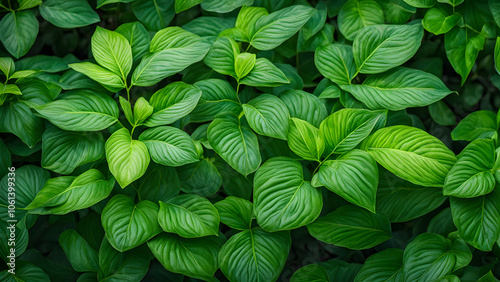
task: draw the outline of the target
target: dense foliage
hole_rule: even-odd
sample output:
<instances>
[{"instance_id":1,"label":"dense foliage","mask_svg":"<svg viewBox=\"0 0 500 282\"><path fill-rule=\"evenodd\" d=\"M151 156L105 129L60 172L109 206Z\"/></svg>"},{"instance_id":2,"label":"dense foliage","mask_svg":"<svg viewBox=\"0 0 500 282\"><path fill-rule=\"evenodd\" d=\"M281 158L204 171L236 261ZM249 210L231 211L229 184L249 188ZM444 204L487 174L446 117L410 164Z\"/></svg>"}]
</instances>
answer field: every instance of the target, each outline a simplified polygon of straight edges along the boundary
<instances>
[{"instance_id":1,"label":"dense foliage","mask_svg":"<svg viewBox=\"0 0 500 282\"><path fill-rule=\"evenodd\" d=\"M500 0L73 0L1 0L0 5L0 229L1 281L276 281L498 281L500 270L500 157L498 137L500 96Z\"/></svg>"}]
</instances>

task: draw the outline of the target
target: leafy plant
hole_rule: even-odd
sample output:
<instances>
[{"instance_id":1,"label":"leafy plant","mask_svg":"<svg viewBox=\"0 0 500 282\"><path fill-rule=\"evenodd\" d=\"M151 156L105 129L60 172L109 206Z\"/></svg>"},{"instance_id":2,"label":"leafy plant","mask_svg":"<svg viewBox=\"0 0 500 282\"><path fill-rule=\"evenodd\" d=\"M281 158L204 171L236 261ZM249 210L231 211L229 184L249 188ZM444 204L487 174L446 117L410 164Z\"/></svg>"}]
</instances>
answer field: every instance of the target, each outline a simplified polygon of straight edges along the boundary
<instances>
[{"instance_id":1,"label":"leafy plant","mask_svg":"<svg viewBox=\"0 0 500 282\"><path fill-rule=\"evenodd\" d=\"M282 281L498 281L500 249L500 162L498 132L500 125L500 2L493 0L233 0L5 0L0 2L0 234L0 252L5 263L0 272L1 281ZM15 250L9 240L15 230Z\"/></svg>"}]
</instances>

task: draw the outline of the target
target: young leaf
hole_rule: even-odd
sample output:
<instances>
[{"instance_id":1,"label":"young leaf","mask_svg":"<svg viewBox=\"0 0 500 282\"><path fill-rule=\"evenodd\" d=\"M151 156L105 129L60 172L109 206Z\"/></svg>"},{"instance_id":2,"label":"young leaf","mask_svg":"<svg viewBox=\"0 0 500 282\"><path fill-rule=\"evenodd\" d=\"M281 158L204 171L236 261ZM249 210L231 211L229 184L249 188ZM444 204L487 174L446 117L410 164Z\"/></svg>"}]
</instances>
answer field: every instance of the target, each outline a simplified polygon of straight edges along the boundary
<instances>
[{"instance_id":1,"label":"young leaf","mask_svg":"<svg viewBox=\"0 0 500 282\"><path fill-rule=\"evenodd\" d=\"M244 77L254 68L256 61L256 56L255 54L247 53L240 53L242 54L238 54L235 60L235 67L234 65L236 76L239 80L240 79Z\"/></svg>"},{"instance_id":2,"label":"young leaf","mask_svg":"<svg viewBox=\"0 0 500 282\"><path fill-rule=\"evenodd\" d=\"M142 142L137 140L133 140L129 132L125 127L116 131L110 136L105 145L106 153L106 159L107 159L110 171L122 188L124 188L134 181L140 178L146 171L150 161L150 157L147 146Z\"/></svg>"},{"instance_id":3,"label":"young leaf","mask_svg":"<svg viewBox=\"0 0 500 282\"><path fill-rule=\"evenodd\" d=\"M339 208L333 212L319 218L314 222L307 226L309 233L315 238L325 243L356 250L368 249L380 244L391 238L391 226L387 217L382 214L374 214L364 209L351 205L347 205Z\"/></svg>"},{"instance_id":4,"label":"young leaf","mask_svg":"<svg viewBox=\"0 0 500 282\"><path fill-rule=\"evenodd\" d=\"M245 125L243 124L241 119L233 115L225 114L215 119L211 123L208 129L208 140L215 151L234 169L245 176L255 171L260 166L261 158L257 136Z\"/></svg>"},{"instance_id":5,"label":"young leaf","mask_svg":"<svg viewBox=\"0 0 500 282\"><path fill-rule=\"evenodd\" d=\"M315 174L312 180L312 184L320 183L333 192L354 204L375 213L376 194L378 183L378 169L376 161L370 154L360 150L352 150L336 160L327 161L322 164L317 174Z\"/></svg>"},{"instance_id":6,"label":"young leaf","mask_svg":"<svg viewBox=\"0 0 500 282\"><path fill-rule=\"evenodd\" d=\"M121 96L119 96L119 102L123 112L128 122L132 125L136 124L135 123L131 105L129 101L125 98Z\"/></svg>"},{"instance_id":7,"label":"young leaf","mask_svg":"<svg viewBox=\"0 0 500 282\"><path fill-rule=\"evenodd\" d=\"M139 97L136 101L135 105L134 106L134 121L136 125L140 125L141 124L152 114L154 109L143 97Z\"/></svg>"},{"instance_id":8,"label":"young leaf","mask_svg":"<svg viewBox=\"0 0 500 282\"><path fill-rule=\"evenodd\" d=\"M452 139L456 141L460 140L471 141L478 139L486 138L488 139L493 137L497 135L497 118L493 112L485 110L479 110L471 113L459 122L459 123L451 133Z\"/></svg>"},{"instance_id":9,"label":"young leaf","mask_svg":"<svg viewBox=\"0 0 500 282\"><path fill-rule=\"evenodd\" d=\"M0 22L0 30L3 30L0 34L0 40L9 53L18 59L27 53L35 42L39 29L39 25L38 21L31 10L26 11L16 12L11 12L4 16Z\"/></svg>"},{"instance_id":10,"label":"young leaf","mask_svg":"<svg viewBox=\"0 0 500 282\"><path fill-rule=\"evenodd\" d=\"M172 167L180 166L198 161L199 157L196 150L195 144L189 135L183 131L174 127L164 126L152 128L145 131L139 136L139 140L145 144L154 162L167 166L174 166Z\"/></svg>"},{"instance_id":11,"label":"young leaf","mask_svg":"<svg viewBox=\"0 0 500 282\"><path fill-rule=\"evenodd\" d=\"M269 60L265 58L260 58L256 60L254 67L250 73L240 80L239 83L250 86L257 87L273 87L281 85L290 83L285 74Z\"/></svg>"},{"instance_id":12,"label":"young leaf","mask_svg":"<svg viewBox=\"0 0 500 282\"><path fill-rule=\"evenodd\" d=\"M177 234L182 237L187 238L194 238L215 235L217 236L218 232L220 218L217 210L207 199L196 195L188 194L184 194L175 197L166 203L160 202L160 208L158 216L158 222L164 231Z\"/></svg>"},{"instance_id":13,"label":"young leaf","mask_svg":"<svg viewBox=\"0 0 500 282\"><path fill-rule=\"evenodd\" d=\"M123 79L118 75L96 64L88 62L82 63L74 63L69 65L70 68L87 76L93 80L99 83L107 89L112 92L116 92L126 87L125 86Z\"/></svg>"},{"instance_id":14,"label":"young leaf","mask_svg":"<svg viewBox=\"0 0 500 282\"><path fill-rule=\"evenodd\" d=\"M100 65L111 71L120 77L125 81L132 67L133 61L131 47L129 41L119 33L102 28L98 26L92 38L92 52L95 59Z\"/></svg>"},{"instance_id":15,"label":"young leaf","mask_svg":"<svg viewBox=\"0 0 500 282\"><path fill-rule=\"evenodd\" d=\"M286 140L288 134L289 124L289 113L285 104L278 98L272 95L267 94L263 94L253 99L247 103L242 105L245 116L251 128L257 133L263 135L280 139Z\"/></svg>"},{"instance_id":16,"label":"young leaf","mask_svg":"<svg viewBox=\"0 0 500 282\"><path fill-rule=\"evenodd\" d=\"M423 35L423 28L421 24L409 24L407 25L377 25L365 27L354 40L353 45L353 53L358 72L368 74L381 73L404 63L414 56L420 46Z\"/></svg>"},{"instance_id":17,"label":"young leaf","mask_svg":"<svg viewBox=\"0 0 500 282\"><path fill-rule=\"evenodd\" d=\"M361 149L365 150L374 156L378 163L397 176L418 185L442 187L446 176L456 160L455 154L446 147L441 141L422 130L416 128L399 125L385 128L378 130L361 144Z\"/></svg>"},{"instance_id":18,"label":"young leaf","mask_svg":"<svg viewBox=\"0 0 500 282\"><path fill-rule=\"evenodd\" d=\"M93 10L87 1L83 0L47 0L42 3L40 7L40 13L42 17L54 25L61 28L74 28L86 26L100 21L99 15Z\"/></svg>"},{"instance_id":19,"label":"young leaf","mask_svg":"<svg viewBox=\"0 0 500 282\"><path fill-rule=\"evenodd\" d=\"M354 62L352 48L350 45L340 44L333 44L327 45L318 48L315 53L315 64L322 75L339 85L350 84L356 72L356 66Z\"/></svg>"},{"instance_id":20,"label":"young leaf","mask_svg":"<svg viewBox=\"0 0 500 282\"><path fill-rule=\"evenodd\" d=\"M161 228L158 223L158 212L159 208L156 204L149 201L142 201L137 204L134 203L133 199L125 195L117 195L111 198L103 209L101 218L103 227L106 233L106 237L111 245L118 251L123 252L134 248L148 241L161 232Z\"/></svg>"},{"instance_id":21,"label":"young leaf","mask_svg":"<svg viewBox=\"0 0 500 282\"><path fill-rule=\"evenodd\" d=\"M402 279L403 269L403 250L399 249L394 249L386 249L374 254L367 258L363 266L358 273L354 281L359 282L370 280L371 281L399 281Z\"/></svg>"},{"instance_id":22,"label":"young leaf","mask_svg":"<svg viewBox=\"0 0 500 282\"><path fill-rule=\"evenodd\" d=\"M430 8L426 13L424 18L422 22L423 27L428 31L436 35L444 34L448 32L460 21L461 17L459 14L447 15L443 10L436 8Z\"/></svg>"},{"instance_id":23,"label":"young leaf","mask_svg":"<svg viewBox=\"0 0 500 282\"><path fill-rule=\"evenodd\" d=\"M261 18L268 15L268 13L266 9L262 7L243 6L239 12L236 20L235 27L242 32L245 37L242 41L249 42L256 31L256 22Z\"/></svg>"},{"instance_id":24,"label":"young leaf","mask_svg":"<svg viewBox=\"0 0 500 282\"><path fill-rule=\"evenodd\" d=\"M221 74L237 77L235 71L236 59L240 52L238 44L231 38L227 37L219 37L213 44L203 61L205 64Z\"/></svg>"},{"instance_id":25,"label":"young leaf","mask_svg":"<svg viewBox=\"0 0 500 282\"><path fill-rule=\"evenodd\" d=\"M250 201L246 200L233 196L229 196L224 199L214 204L219 213L221 222L230 227L234 229L241 230L246 230L251 228L251 226L253 215L253 205Z\"/></svg>"},{"instance_id":26,"label":"young leaf","mask_svg":"<svg viewBox=\"0 0 500 282\"><path fill-rule=\"evenodd\" d=\"M6 80L8 80L11 75L14 74L15 70L15 65L13 59L9 57L4 57L0 58L0 69L6 77Z\"/></svg>"},{"instance_id":27,"label":"young leaf","mask_svg":"<svg viewBox=\"0 0 500 282\"><path fill-rule=\"evenodd\" d=\"M208 281L212 279L216 271L219 267L218 262L218 254L222 244L219 238L212 236L201 238L188 239L180 237L174 234L168 234L164 233L148 242L148 246L153 254L162 264L168 271ZM175 259L171 259L173 254L175 254Z\"/></svg>"},{"instance_id":28,"label":"young leaf","mask_svg":"<svg viewBox=\"0 0 500 282\"><path fill-rule=\"evenodd\" d=\"M289 130L287 138L289 147L294 153L303 158L307 160L317 161L319 162L325 148L325 144L324 137L321 131L317 128L313 126L309 123L300 119L292 118L290 122Z\"/></svg>"},{"instance_id":29,"label":"young leaf","mask_svg":"<svg viewBox=\"0 0 500 282\"><path fill-rule=\"evenodd\" d=\"M342 7L338 15L338 23L340 31L348 40L354 40L359 31L366 26L384 23L384 14L382 9L376 1L370 0L348 0Z\"/></svg>"},{"instance_id":30,"label":"young leaf","mask_svg":"<svg viewBox=\"0 0 500 282\"><path fill-rule=\"evenodd\" d=\"M286 231L270 233L258 228L248 230L242 231L233 236L224 244L219 253L219 257L220 269L230 281L276 281L278 278L285 264L291 245L290 233Z\"/></svg>"},{"instance_id":31,"label":"young leaf","mask_svg":"<svg viewBox=\"0 0 500 282\"><path fill-rule=\"evenodd\" d=\"M257 171L254 178L254 210L259 226L270 232L295 229L308 224L315 220L320 214L322 206L322 199L321 190L313 187L309 181L305 181L301 163L285 157L277 157L267 160Z\"/></svg>"}]
</instances>

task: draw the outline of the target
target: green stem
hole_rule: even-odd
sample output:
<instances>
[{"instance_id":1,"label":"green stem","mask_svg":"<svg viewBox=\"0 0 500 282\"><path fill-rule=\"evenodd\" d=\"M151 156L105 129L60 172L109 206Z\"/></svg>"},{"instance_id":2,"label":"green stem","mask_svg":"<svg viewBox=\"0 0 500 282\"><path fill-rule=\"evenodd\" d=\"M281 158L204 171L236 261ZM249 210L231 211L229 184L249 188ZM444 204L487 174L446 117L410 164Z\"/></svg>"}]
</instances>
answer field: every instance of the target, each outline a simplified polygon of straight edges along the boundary
<instances>
[{"instance_id":1,"label":"green stem","mask_svg":"<svg viewBox=\"0 0 500 282\"><path fill-rule=\"evenodd\" d=\"M7 0L8 6L11 11L13 11L10 1L11 0Z\"/></svg>"},{"instance_id":2,"label":"green stem","mask_svg":"<svg viewBox=\"0 0 500 282\"><path fill-rule=\"evenodd\" d=\"M241 102L239 98L239 90L240 86L239 79L236 81L238 82L237 84L236 95L239 103L241 106Z\"/></svg>"},{"instance_id":3,"label":"green stem","mask_svg":"<svg viewBox=\"0 0 500 282\"><path fill-rule=\"evenodd\" d=\"M125 86L127 94L127 101L131 102L130 101L130 90L132 86L131 84L130 87L128 87L126 82L125 81Z\"/></svg>"},{"instance_id":4,"label":"green stem","mask_svg":"<svg viewBox=\"0 0 500 282\"><path fill-rule=\"evenodd\" d=\"M6 10L6 11L13 12L14 10L5 6L1 4L0 3L0 8L2 8Z\"/></svg>"},{"instance_id":5,"label":"green stem","mask_svg":"<svg viewBox=\"0 0 500 282\"><path fill-rule=\"evenodd\" d=\"M314 176L314 175L325 161L327 161L333 154L335 150L333 150L329 155L320 162L319 163L319 164L315 169L312 175Z\"/></svg>"}]
</instances>

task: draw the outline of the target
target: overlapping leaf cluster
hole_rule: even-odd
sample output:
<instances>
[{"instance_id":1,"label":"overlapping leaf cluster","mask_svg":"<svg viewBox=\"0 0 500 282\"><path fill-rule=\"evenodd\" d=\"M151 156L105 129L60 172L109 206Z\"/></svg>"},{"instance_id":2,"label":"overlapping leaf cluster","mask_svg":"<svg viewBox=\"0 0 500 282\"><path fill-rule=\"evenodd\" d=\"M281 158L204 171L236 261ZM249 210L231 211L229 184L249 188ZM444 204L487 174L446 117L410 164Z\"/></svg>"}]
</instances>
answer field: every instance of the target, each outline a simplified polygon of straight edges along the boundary
<instances>
[{"instance_id":1,"label":"overlapping leaf cluster","mask_svg":"<svg viewBox=\"0 0 500 282\"><path fill-rule=\"evenodd\" d=\"M6 0L0 2L0 80L0 223L2 238L8 237L8 189L15 180L16 202L16 274L0 271L1 281L180 281L184 278L211 281L498 281L500 249L500 161L498 150L500 66L500 1L493 0L156 0ZM0 252L5 261L9 252L8 240L2 240Z\"/></svg>"}]
</instances>

